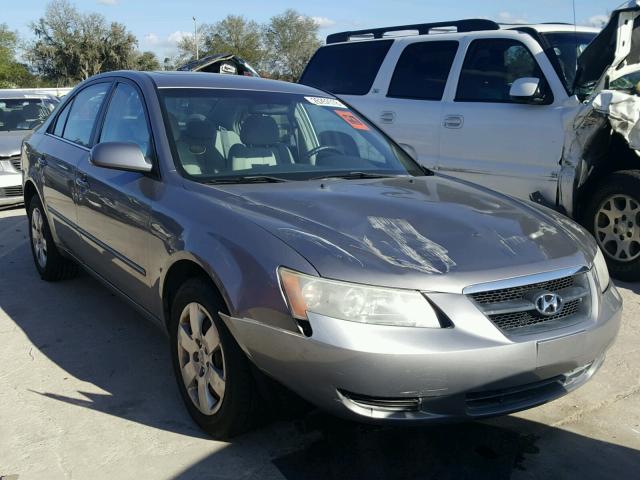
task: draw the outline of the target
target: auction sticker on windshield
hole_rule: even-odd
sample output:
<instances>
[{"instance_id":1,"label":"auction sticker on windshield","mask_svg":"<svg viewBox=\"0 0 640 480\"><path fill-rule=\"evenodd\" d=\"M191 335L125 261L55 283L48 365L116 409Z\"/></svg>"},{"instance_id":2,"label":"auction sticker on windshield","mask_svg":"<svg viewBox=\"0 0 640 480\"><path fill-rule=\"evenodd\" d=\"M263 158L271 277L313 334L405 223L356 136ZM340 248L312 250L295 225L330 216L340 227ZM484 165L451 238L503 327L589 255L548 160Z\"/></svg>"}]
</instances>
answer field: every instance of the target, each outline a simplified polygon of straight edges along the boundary
<instances>
[{"instance_id":1,"label":"auction sticker on windshield","mask_svg":"<svg viewBox=\"0 0 640 480\"><path fill-rule=\"evenodd\" d=\"M343 103L336 99L329 98L323 97L315 97L305 96L305 99L314 105L323 106L334 108L347 108Z\"/></svg>"},{"instance_id":2,"label":"auction sticker on windshield","mask_svg":"<svg viewBox=\"0 0 640 480\"><path fill-rule=\"evenodd\" d=\"M347 123L354 129L359 130L368 131L369 127L365 124L357 117L351 112L347 110L333 110L338 115Z\"/></svg>"}]
</instances>

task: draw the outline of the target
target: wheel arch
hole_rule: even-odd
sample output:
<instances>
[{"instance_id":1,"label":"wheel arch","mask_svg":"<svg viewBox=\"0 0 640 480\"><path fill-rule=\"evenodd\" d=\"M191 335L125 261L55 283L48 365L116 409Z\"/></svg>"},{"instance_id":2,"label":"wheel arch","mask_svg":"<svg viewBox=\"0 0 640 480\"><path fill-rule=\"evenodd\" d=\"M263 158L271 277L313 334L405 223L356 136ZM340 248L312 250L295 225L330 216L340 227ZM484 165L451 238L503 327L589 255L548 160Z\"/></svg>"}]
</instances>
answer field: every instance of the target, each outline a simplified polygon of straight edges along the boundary
<instances>
[{"instance_id":1,"label":"wheel arch","mask_svg":"<svg viewBox=\"0 0 640 480\"><path fill-rule=\"evenodd\" d=\"M232 311L231 306L226 292L211 269L209 268L196 257L185 252L172 260L161 279L161 286L160 291L162 306L163 319L165 327L168 328L171 315L171 307L173 300L181 285L188 280L194 278L200 278L209 283L214 291L218 296L217 300L225 309L224 313L228 314Z\"/></svg>"},{"instance_id":2,"label":"wheel arch","mask_svg":"<svg viewBox=\"0 0 640 480\"><path fill-rule=\"evenodd\" d=\"M32 180L26 180L24 186L23 197L25 208L28 208L29 204L31 200L35 195L40 195L35 185Z\"/></svg>"}]
</instances>

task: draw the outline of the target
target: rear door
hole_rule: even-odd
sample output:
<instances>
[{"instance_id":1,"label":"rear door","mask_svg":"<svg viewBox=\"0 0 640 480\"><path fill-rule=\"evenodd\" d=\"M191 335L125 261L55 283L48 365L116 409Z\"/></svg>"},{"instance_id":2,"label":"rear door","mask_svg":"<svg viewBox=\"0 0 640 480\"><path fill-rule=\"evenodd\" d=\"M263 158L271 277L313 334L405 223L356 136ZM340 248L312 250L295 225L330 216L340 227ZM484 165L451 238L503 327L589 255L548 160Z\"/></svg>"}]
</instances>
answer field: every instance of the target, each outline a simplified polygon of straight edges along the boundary
<instances>
[{"instance_id":1,"label":"rear door","mask_svg":"<svg viewBox=\"0 0 640 480\"><path fill-rule=\"evenodd\" d=\"M63 108L37 147L36 168L40 169L43 180L43 192L47 213L58 238L68 249L75 253L80 243L80 235L77 225L76 207L74 202L76 169L79 163L88 158L91 137L95 128L97 116L111 84L110 82L101 82L89 85L77 93Z\"/></svg>"},{"instance_id":2,"label":"rear door","mask_svg":"<svg viewBox=\"0 0 640 480\"><path fill-rule=\"evenodd\" d=\"M76 175L77 193L77 210L78 222L83 230L83 246L81 255L84 263L124 293L149 308L148 262L149 226L150 211L156 184L158 180L157 171L148 175L98 167L92 164L87 155L79 162ZM151 163L155 160L155 153L147 113L142 94L133 83L122 80L117 83L105 108L101 127L97 130L94 143L111 142L127 142L137 144Z\"/></svg>"},{"instance_id":3,"label":"rear door","mask_svg":"<svg viewBox=\"0 0 640 480\"><path fill-rule=\"evenodd\" d=\"M526 35L521 38L476 38L469 43L463 61L458 60L459 78L448 90L443 103L441 126L439 170L457 177L478 183L501 192L527 199L532 192L539 191L550 201L556 201L557 182L564 139L563 116L567 95L540 46ZM537 104L516 103L508 96L512 82L522 77L535 77L541 80L545 99Z\"/></svg>"}]
</instances>

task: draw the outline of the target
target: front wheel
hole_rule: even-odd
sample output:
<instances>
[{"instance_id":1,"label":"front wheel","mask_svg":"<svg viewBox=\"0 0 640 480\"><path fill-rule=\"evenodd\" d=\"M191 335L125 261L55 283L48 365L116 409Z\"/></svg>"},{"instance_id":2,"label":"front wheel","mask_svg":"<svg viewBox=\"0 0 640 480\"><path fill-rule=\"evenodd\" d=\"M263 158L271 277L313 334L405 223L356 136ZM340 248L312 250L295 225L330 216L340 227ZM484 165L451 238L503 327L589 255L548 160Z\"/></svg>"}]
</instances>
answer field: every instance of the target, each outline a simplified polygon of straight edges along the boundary
<instances>
[{"instance_id":1,"label":"front wheel","mask_svg":"<svg viewBox=\"0 0 640 480\"><path fill-rule=\"evenodd\" d=\"M583 220L584 225L592 232L605 256L611 275L618 279L626 281L635 281L640 280L640 171L620 171L611 175L597 187L587 206Z\"/></svg>"},{"instance_id":2,"label":"front wheel","mask_svg":"<svg viewBox=\"0 0 640 480\"><path fill-rule=\"evenodd\" d=\"M190 415L202 429L216 439L227 439L247 430L252 426L258 402L257 393L248 360L218 315L224 308L210 284L202 278L188 280L178 291L172 304L170 332L172 361L179 389Z\"/></svg>"}]
</instances>

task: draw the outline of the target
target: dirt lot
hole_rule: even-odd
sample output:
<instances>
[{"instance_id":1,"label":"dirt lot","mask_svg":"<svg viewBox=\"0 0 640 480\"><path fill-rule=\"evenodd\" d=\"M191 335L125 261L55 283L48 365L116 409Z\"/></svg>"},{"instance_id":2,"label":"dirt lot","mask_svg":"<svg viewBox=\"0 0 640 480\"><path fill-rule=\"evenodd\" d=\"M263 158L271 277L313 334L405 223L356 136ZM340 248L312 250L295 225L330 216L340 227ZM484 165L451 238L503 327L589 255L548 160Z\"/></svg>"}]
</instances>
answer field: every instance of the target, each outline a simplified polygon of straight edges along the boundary
<instances>
[{"instance_id":1,"label":"dirt lot","mask_svg":"<svg viewBox=\"0 0 640 480\"><path fill-rule=\"evenodd\" d=\"M0 211L0 459L0 478L39 479L73 478L78 479L224 478L233 479L430 479L489 478L493 479L638 478L640 455L640 285L618 284L625 301L624 326L601 371L584 387L558 401L524 413L490 421L447 427L401 429L368 427L345 423L316 412L290 421L275 421L259 430L226 444L207 439L187 416L174 384L165 336L86 274L66 283L50 284L37 278L29 250L26 218L22 209Z\"/></svg>"}]
</instances>

